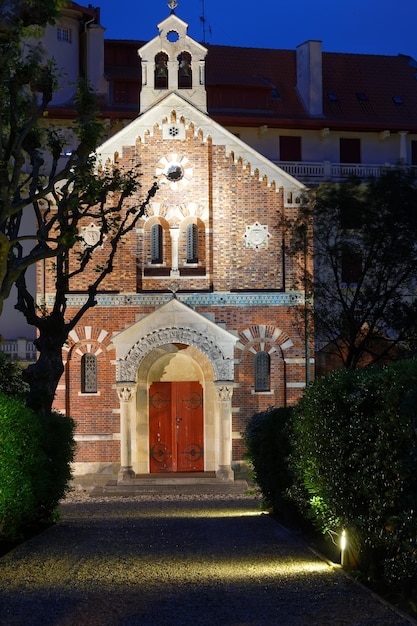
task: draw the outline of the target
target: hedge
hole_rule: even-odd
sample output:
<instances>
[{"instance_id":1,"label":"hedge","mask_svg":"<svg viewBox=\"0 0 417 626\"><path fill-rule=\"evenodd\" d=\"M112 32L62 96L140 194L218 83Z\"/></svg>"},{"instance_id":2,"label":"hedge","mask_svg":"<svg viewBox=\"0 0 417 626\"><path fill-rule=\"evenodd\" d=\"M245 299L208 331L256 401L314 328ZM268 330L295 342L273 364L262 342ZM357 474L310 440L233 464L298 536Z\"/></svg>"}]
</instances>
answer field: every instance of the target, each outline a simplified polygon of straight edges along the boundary
<instances>
[{"instance_id":1,"label":"hedge","mask_svg":"<svg viewBox=\"0 0 417 626\"><path fill-rule=\"evenodd\" d=\"M359 370L339 370L313 382L294 410L291 440L292 452L289 464L294 475L294 484L290 491L300 508L312 518L321 531L339 534L343 528L359 548L358 567L369 579L378 580L409 593L417 592L417 361L409 360L395 363L385 367L372 367Z\"/></svg>"},{"instance_id":2,"label":"hedge","mask_svg":"<svg viewBox=\"0 0 417 626\"><path fill-rule=\"evenodd\" d=\"M56 413L44 418L38 416L18 399L0 393L0 539L4 541L12 541L23 537L36 527L51 523L56 519L58 503L68 489L68 482L71 476L70 467L74 449L72 420Z\"/></svg>"}]
</instances>

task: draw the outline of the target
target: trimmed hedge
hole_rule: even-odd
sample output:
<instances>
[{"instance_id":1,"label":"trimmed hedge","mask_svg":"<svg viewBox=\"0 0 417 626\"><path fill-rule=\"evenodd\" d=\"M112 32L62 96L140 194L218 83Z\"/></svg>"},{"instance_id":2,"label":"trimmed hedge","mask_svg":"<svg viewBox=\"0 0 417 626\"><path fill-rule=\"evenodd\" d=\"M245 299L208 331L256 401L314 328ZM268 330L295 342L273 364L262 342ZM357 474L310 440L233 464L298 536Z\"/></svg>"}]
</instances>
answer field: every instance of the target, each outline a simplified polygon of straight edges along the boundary
<instances>
[{"instance_id":1,"label":"trimmed hedge","mask_svg":"<svg viewBox=\"0 0 417 626\"><path fill-rule=\"evenodd\" d=\"M321 531L340 534L342 528L346 529L349 537L357 543L359 550L358 568L371 580L379 580L397 590L407 593L417 593L417 361L410 360L395 363L385 367L372 367L359 370L339 370L313 382L294 410L291 440L292 450L290 463L294 476L294 485L291 489L292 496L302 510L310 516Z\"/></svg>"},{"instance_id":2,"label":"trimmed hedge","mask_svg":"<svg viewBox=\"0 0 417 626\"><path fill-rule=\"evenodd\" d=\"M24 527L28 525L34 510L36 502L33 487L33 478L38 462L44 463L45 459L40 452L39 445L41 433L40 425L31 410L27 408L16 398L0 395L0 538L12 540L20 535Z\"/></svg>"},{"instance_id":3,"label":"trimmed hedge","mask_svg":"<svg viewBox=\"0 0 417 626\"><path fill-rule=\"evenodd\" d=\"M253 415L248 422L244 435L247 452L246 456L253 468L254 478L262 493L266 505L283 518L290 514L291 505L286 494L291 484L291 476L288 469L287 458L290 452L288 427L290 422L292 409L288 408L271 408Z\"/></svg>"},{"instance_id":4,"label":"trimmed hedge","mask_svg":"<svg viewBox=\"0 0 417 626\"><path fill-rule=\"evenodd\" d=\"M71 476L70 467L74 449L72 420L56 413L46 418L38 416L18 399L0 393L0 539L4 541L12 541L23 537L34 529L56 520L58 503L68 489L68 482Z\"/></svg>"}]
</instances>

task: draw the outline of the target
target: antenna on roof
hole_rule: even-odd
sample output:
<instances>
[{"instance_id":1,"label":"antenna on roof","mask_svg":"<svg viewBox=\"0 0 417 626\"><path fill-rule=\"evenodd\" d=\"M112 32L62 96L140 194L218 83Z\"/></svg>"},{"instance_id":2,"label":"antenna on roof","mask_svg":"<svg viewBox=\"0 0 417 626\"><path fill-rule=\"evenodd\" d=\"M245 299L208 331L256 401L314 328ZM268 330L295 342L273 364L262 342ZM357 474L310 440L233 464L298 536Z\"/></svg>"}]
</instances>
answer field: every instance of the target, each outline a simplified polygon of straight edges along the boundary
<instances>
[{"instance_id":1,"label":"antenna on roof","mask_svg":"<svg viewBox=\"0 0 417 626\"><path fill-rule=\"evenodd\" d=\"M202 0L202 15L200 16L200 20L202 25L203 35L203 43L206 43L206 36L207 32L211 35L211 26L206 27L205 7L205 0Z\"/></svg>"}]
</instances>

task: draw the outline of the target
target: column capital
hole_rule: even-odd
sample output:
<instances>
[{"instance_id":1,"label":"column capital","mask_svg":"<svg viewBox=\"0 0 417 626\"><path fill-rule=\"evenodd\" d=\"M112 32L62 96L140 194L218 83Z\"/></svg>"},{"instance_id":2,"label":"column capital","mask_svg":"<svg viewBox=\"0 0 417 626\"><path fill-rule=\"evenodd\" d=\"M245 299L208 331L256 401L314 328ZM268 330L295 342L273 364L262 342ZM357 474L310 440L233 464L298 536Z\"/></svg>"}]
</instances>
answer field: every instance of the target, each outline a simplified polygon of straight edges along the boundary
<instances>
[{"instance_id":1,"label":"column capital","mask_svg":"<svg viewBox=\"0 0 417 626\"><path fill-rule=\"evenodd\" d=\"M231 401L233 393L234 385L233 381L217 381L215 385L218 396L220 400L225 402L227 401Z\"/></svg>"},{"instance_id":2,"label":"column capital","mask_svg":"<svg viewBox=\"0 0 417 626\"><path fill-rule=\"evenodd\" d=\"M117 385L117 393L120 401L123 402L130 402L133 396L135 388L135 387L134 383L130 384Z\"/></svg>"}]
</instances>

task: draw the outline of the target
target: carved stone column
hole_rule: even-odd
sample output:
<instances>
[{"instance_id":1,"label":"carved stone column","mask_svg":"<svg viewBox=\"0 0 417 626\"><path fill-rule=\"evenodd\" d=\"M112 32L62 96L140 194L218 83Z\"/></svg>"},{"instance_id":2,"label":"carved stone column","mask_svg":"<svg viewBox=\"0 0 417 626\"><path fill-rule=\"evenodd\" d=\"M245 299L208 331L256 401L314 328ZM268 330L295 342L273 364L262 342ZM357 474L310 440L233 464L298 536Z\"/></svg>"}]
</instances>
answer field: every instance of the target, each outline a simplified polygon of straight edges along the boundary
<instances>
[{"instance_id":1,"label":"carved stone column","mask_svg":"<svg viewBox=\"0 0 417 626\"><path fill-rule=\"evenodd\" d=\"M229 382L216 382L216 388L218 397L220 422L219 435L219 466L216 472L217 478L229 481L235 479L231 465L232 459L232 407L233 383Z\"/></svg>"},{"instance_id":2,"label":"carved stone column","mask_svg":"<svg viewBox=\"0 0 417 626\"><path fill-rule=\"evenodd\" d=\"M118 477L119 481L127 480L135 477L131 460L131 431L135 406L135 386L131 383L119 383L117 387L118 396L120 401L120 431L121 439L120 443L121 449L121 465Z\"/></svg>"},{"instance_id":3,"label":"carved stone column","mask_svg":"<svg viewBox=\"0 0 417 626\"><path fill-rule=\"evenodd\" d=\"M179 261L179 238L180 232L179 228L171 228L170 231L172 250L172 259L171 261L172 265L170 275L173 277L179 277L179 271L178 267Z\"/></svg>"}]
</instances>

